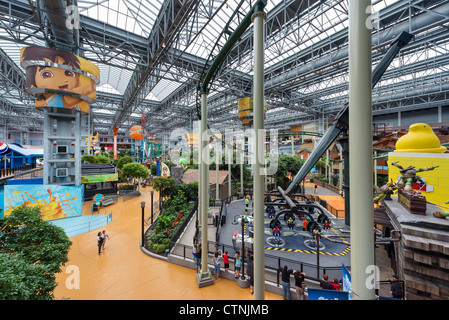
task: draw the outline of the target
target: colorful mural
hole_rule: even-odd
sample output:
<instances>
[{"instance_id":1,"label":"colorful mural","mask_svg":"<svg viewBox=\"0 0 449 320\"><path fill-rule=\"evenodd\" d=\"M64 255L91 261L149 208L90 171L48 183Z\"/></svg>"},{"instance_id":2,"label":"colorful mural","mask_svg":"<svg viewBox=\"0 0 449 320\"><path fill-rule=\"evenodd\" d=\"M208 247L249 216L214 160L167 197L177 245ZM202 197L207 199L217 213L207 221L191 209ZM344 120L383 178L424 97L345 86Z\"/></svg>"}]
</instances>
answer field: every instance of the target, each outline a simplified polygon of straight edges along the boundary
<instances>
[{"instance_id":1,"label":"colorful mural","mask_svg":"<svg viewBox=\"0 0 449 320\"><path fill-rule=\"evenodd\" d=\"M41 211L43 220L51 220L77 216L81 216L82 211L83 191L82 187L47 185L6 185L4 189L4 215L7 216L17 207L22 205L29 206L41 206Z\"/></svg>"}]
</instances>

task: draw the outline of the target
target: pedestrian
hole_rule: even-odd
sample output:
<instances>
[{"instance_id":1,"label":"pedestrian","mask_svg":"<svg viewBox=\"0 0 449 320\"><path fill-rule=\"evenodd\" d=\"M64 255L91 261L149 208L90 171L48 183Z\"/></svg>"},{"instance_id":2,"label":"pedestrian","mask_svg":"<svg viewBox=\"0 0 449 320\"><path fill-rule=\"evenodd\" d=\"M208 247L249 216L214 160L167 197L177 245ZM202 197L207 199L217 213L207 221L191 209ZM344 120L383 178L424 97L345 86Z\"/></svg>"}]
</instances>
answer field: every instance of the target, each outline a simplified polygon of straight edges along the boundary
<instances>
[{"instance_id":1,"label":"pedestrian","mask_svg":"<svg viewBox=\"0 0 449 320\"><path fill-rule=\"evenodd\" d=\"M303 231L306 231L307 230L307 226L308 222L307 224L307 219L305 218L303 218Z\"/></svg>"},{"instance_id":2,"label":"pedestrian","mask_svg":"<svg viewBox=\"0 0 449 320\"><path fill-rule=\"evenodd\" d=\"M232 241L234 249L237 247L236 242L238 233L240 232L236 231L235 231L232 236Z\"/></svg>"},{"instance_id":3,"label":"pedestrian","mask_svg":"<svg viewBox=\"0 0 449 320\"><path fill-rule=\"evenodd\" d=\"M335 279L331 282L330 282L333 289L333 290L340 291L341 287L341 286L338 279L337 278L333 278Z\"/></svg>"},{"instance_id":4,"label":"pedestrian","mask_svg":"<svg viewBox=\"0 0 449 320\"><path fill-rule=\"evenodd\" d=\"M240 251L237 251L234 257L235 259L235 278L239 278L240 274L241 266L242 262L242 258L240 254Z\"/></svg>"},{"instance_id":5,"label":"pedestrian","mask_svg":"<svg viewBox=\"0 0 449 320\"><path fill-rule=\"evenodd\" d=\"M101 235L103 239L102 240L102 250L106 249L105 248L106 239L110 240L109 236L105 231L104 229L102 232L102 235Z\"/></svg>"},{"instance_id":6,"label":"pedestrian","mask_svg":"<svg viewBox=\"0 0 449 320\"><path fill-rule=\"evenodd\" d=\"M320 281L320 287L327 290L333 290L333 288L331 284L328 280L328 276L327 274L323 274L323 276L321 280Z\"/></svg>"},{"instance_id":7,"label":"pedestrian","mask_svg":"<svg viewBox=\"0 0 449 320\"><path fill-rule=\"evenodd\" d=\"M391 286L390 294L391 294L393 298L398 299L403 299L403 289L398 277L396 274L393 274L392 276L392 280L390 280L387 278L386 280L390 282Z\"/></svg>"},{"instance_id":8,"label":"pedestrian","mask_svg":"<svg viewBox=\"0 0 449 320\"><path fill-rule=\"evenodd\" d=\"M299 300L304 300L304 294L306 286L305 278L306 274L305 273L300 271L301 270L295 270L294 273L295 282L297 298Z\"/></svg>"},{"instance_id":9,"label":"pedestrian","mask_svg":"<svg viewBox=\"0 0 449 320\"><path fill-rule=\"evenodd\" d=\"M314 190L315 195L317 193L317 189L318 187L315 183Z\"/></svg>"},{"instance_id":10,"label":"pedestrian","mask_svg":"<svg viewBox=\"0 0 449 320\"><path fill-rule=\"evenodd\" d=\"M99 256L101 254L102 242L103 242L102 233L100 232L98 232L97 237L98 252Z\"/></svg>"},{"instance_id":11,"label":"pedestrian","mask_svg":"<svg viewBox=\"0 0 449 320\"><path fill-rule=\"evenodd\" d=\"M196 272L198 273L201 268L201 243L199 243L198 245L197 243L197 248L196 255L197 259L196 260Z\"/></svg>"},{"instance_id":12,"label":"pedestrian","mask_svg":"<svg viewBox=\"0 0 449 320\"><path fill-rule=\"evenodd\" d=\"M286 300L290 300L290 275L293 274L293 270L292 269L288 269L287 265L284 265L284 267L279 269L282 275L281 279L281 283L283 288L283 299Z\"/></svg>"},{"instance_id":13,"label":"pedestrian","mask_svg":"<svg viewBox=\"0 0 449 320\"><path fill-rule=\"evenodd\" d=\"M216 281L222 280L219 277L220 268L221 264L222 253L221 248L220 250L216 250L216 251L213 258L214 272L214 277Z\"/></svg>"},{"instance_id":14,"label":"pedestrian","mask_svg":"<svg viewBox=\"0 0 449 320\"><path fill-rule=\"evenodd\" d=\"M225 272L228 272L229 266L229 258L228 251L224 251L226 252L223 255L223 260L224 264Z\"/></svg>"},{"instance_id":15,"label":"pedestrian","mask_svg":"<svg viewBox=\"0 0 449 320\"><path fill-rule=\"evenodd\" d=\"M247 266L247 275L249 276L250 280L250 286L251 294L255 293L254 292L254 268L253 259L254 259L252 255L249 255L249 260Z\"/></svg>"},{"instance_id":16,"label":"pedestrian","mask_svg":"<svg viewBox=\"0 0 449 320\"><path fill-rule=\"evenodd\" d=\"M248 208L249 202L248 196L247 198L245 198L244 202L245 200L245 207Z\"/></svg>"}]
</instances>

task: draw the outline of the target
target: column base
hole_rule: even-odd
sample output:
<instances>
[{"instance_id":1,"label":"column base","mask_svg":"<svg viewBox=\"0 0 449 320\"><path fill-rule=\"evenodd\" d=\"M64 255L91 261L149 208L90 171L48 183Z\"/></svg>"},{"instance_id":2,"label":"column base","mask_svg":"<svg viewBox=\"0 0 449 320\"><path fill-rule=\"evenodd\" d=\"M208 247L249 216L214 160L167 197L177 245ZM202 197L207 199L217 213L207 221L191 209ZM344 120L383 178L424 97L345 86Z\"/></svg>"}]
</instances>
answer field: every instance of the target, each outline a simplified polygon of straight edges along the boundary
<instances>
[{"instance_id":1,"label":"column base","mask_svg":"<svg viewBox=\"0 0 449 320\"><path fill-rule=\"evenodd\" d=\"M238 276L237 283L240 288L249 288L250 286L249 276L248 278L246 275L244 279L242 279L242 276L240 276L239 278Z\"/></svg>"},{"instance_id":2,"label":"column base","mask_svg":"<svg viewBox=\"0 0 449 320\"><path fill-rule=\"evenodd\" d=\"M201 269L197 274L197 279L198 287L200 288L215 284L214 283L214 280L209 271L203 272Z\"/></svg>"}]
</instances>

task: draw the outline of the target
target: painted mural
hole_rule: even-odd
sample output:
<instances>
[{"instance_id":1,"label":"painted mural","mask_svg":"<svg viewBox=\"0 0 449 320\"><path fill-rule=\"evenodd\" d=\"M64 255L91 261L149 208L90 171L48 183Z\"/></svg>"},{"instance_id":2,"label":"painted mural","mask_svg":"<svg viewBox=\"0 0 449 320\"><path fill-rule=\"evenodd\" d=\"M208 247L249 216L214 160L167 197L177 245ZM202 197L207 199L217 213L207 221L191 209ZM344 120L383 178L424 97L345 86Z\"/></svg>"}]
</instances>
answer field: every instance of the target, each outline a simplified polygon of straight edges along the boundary
<instances>
[{"instance_id":1,"label":"painted mural","mask_svg":"<svg viewBox=\"0 0 449 320\"><path fill-rule=\"evenodd\" d=\"M7 216L17 207L22 205L35 207L36 206L41 206L41 211L43 220L52 220L77 216L81 216L82 210L82 195L83 189L78 187L47 185L6 185L4 191L4 215Z\"/></svg>"}]
</instances>

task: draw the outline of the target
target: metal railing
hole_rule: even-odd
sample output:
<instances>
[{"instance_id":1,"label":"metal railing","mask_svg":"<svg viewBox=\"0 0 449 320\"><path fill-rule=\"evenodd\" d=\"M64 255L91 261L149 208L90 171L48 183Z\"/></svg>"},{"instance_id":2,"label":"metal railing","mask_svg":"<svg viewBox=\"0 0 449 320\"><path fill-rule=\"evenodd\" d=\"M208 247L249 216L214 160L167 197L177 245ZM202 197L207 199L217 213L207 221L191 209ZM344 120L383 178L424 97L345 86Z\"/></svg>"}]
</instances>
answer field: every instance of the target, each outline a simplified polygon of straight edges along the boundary
<instances>
[{"instance_id":1,"label":"metal railing","mask_svg":"<svg viewBox=\"0 0 449 320\"><path fill-rule=\"evenodd\" d=\"M96 229L108 224L112 221L112 211L110 210L103 209L101 214L95 214L99 218L92 221L90 221L74 225L67 227L64 228L64 230L69 237L72 235L77 235L83 233L89 232ZM71 218L66 218L69 219Z\"/></svg>"},{"instance_id":2,"label":"metal railing","mask_svg":"<svg viewBox=\"0 0 449 320\"><path fill-rule=\"evenodd\" d=\"M287 265L289 269L298 270L306 273L307 279L319 282L323 274L327 274L330 279L336 278L340 279L342 274L342 266L327 267L301 261L273 255L265 254L265 280L280 285L281 281L279 270L281 268L285 265ZM235 260L234 256L237 251L241 251L241 249L236 247L219 243L208 241L208 254L211 258L215 252L215 250L221 249L223 252L227 251L229 255L229 271L235 271ZM169 251L171 255L175 255L183 259L193 259L193 247L185 244L170 242ZM247 253L245 253L245 262L242 269L242 274L246 274ZM214 251L210 249L214 247ZM247 251L251 254L251 250Z\"/></svg>"}]
</instances>

